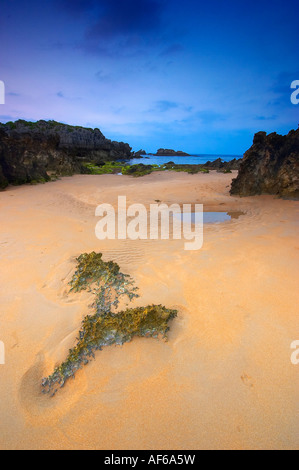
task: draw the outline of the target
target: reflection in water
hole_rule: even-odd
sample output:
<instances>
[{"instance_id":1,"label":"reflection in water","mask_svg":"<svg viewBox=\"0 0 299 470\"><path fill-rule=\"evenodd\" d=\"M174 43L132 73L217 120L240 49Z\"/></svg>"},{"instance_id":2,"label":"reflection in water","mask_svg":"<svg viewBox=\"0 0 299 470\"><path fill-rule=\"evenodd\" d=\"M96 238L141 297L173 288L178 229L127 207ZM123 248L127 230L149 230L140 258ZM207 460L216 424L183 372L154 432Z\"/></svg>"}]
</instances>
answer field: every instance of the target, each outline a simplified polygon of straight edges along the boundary
<instances>
[{"instance_id":1,"label":"reflection in water","mask_svg":"<svg viewBox=\"0 0 299 470\"><path fill-rule=\"evenodd\" d=\"M237 219L242 215L244 215L244 213L239 211L239 212L234 211L236 212L204 212L203 215L203 220L204 224L217 223L221 223L232 220L233 219ZM190 222L190 215L191 217L191 223L194 224L196 216L199 213L194 212L193 213L183 214L175 214L174 216L181 219L184 222Z\"/></svg>"}]
</instances>

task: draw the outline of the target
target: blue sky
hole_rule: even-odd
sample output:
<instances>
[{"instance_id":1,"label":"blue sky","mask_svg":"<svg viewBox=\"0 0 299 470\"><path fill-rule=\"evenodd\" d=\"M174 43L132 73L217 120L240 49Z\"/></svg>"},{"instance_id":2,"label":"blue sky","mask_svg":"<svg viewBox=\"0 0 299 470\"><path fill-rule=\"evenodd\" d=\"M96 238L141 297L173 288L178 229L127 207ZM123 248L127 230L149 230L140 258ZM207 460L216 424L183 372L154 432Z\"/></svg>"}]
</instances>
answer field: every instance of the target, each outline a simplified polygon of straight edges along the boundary
<instances>
[{"instance_id":1,"label":"blue sky","mask_svg":"<svg viewBox=\"0 0 299 470\"><path fill-rule=\"evenodd\" d=\"M30 120L51 119L76 125L99 127L109 139L127 141L136 150L143 148L150 152L160 147L179 149L192 153L241 154L251 145L254 132L261 130L283 133L297 127L299 122L299 105L290 104L291 82L299 79L299 51L298 4L293 0L228 1L172 0L53 0L36 1L2 0L0 24L0 79L6 84L6 104L0 106L0 122L22 118Z\"/></svg>"}]
</instances>

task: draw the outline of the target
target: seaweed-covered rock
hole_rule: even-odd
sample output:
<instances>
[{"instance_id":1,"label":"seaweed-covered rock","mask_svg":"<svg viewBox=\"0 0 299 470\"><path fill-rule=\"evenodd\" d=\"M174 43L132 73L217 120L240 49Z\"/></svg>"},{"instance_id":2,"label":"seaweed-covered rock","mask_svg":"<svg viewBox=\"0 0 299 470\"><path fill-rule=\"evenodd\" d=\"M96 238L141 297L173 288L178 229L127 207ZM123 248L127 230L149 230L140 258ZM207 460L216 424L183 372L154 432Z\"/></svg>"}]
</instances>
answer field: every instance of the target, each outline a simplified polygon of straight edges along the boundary
<instances>
[{"instance_id":1,"label":"seaweed-covered rock","mask_svg":"<svg viewBox=\"0 0 299 470\"><path fill-rule=\"evenodd\" d=\"M43 391L54 396L59 387L63 387L66 381L75 375L82 366L88 364L96 351L113 344L121 345L132 340L134 336L149 337L156 337L161 336L165 338L169 329L169 321L177 316L177 311L168 309L161 305L151 305L146 307L128 308L120 312L113 312L113 308L118 307L120 297L127 297L129 301L138 296L133 280L127 275L120 272L120 267L113 261L104 262L101 253L83 253L77 260L77 268L70 283L71 290L75 292L86 290L94 294L95 298L93 305L93 315L87 315L84 319L77 340L76 346L70 350L68 356L64 362L54 370L53 374L42 380Z\"/></svg>"},{"instance_id":2,"label":"seaweed-covered rock","mask_svg":"<svg viewBox=\"0 0 299 470\"><path fill-rule=\"evenodd\" d=\"M231 188L231 195L250 196L264 194L270 194L284 197L295 198L299 198L299 129L291 131L284 136L273 133L268 135L264 132L260 132L255 135L252 146L244 155L237 178L233 180Z\"/></svg>"},{"instance_id":3,"label":"seaweed-covered rock","mask_svg":"<svg viewBox=\"0 0 299 470\"><path fill-rule=\"evenodd\" d=\"M149 174L152 173L153 169L154 169L153 165L145 165L141 163L133 165L129 166L128 166L122 169L122 174L127 175L131 175L135 177L144 176Z\"/></svg>"}]
</instances>

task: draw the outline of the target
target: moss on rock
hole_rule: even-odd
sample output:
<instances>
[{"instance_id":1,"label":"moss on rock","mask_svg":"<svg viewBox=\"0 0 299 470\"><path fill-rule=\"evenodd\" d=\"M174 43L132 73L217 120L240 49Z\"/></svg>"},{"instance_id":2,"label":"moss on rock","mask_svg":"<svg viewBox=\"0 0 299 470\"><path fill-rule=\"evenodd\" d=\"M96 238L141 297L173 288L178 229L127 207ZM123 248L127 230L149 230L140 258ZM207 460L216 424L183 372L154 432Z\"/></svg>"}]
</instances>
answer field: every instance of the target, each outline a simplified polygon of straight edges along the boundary
<instances>
[{"instance_id":1,"label":"moss on rock","mask_svg":"<svg viewBox=\"0 0 299 470\"><path fill-rule=\"evenodd\" d=\"M134 336L149 337L161 337L165 338L169 329L168 322L177 316L177 311L169 309L161 305L152 305L145 307L129 308L115 314L112 310L118 306L120 297L126 296L131 302L134 297L138 297L137 290L132 279L127 275L120 272L120 267L112 261L104 262L101 253L92 252L80 255L77 259L77 268L70 282L71 291L78 292L86 290L94 294L95 300L92 306L95 313L84 318L75 347L69 351L67 359L47 378L43 379L42 384L45 393L49 393L53 396L65 383L69 378L74 377L76 372L93 358L95 350L100 350L105 346L116 344L120 345L132 340Z\"/></svg>"}]
</instances>

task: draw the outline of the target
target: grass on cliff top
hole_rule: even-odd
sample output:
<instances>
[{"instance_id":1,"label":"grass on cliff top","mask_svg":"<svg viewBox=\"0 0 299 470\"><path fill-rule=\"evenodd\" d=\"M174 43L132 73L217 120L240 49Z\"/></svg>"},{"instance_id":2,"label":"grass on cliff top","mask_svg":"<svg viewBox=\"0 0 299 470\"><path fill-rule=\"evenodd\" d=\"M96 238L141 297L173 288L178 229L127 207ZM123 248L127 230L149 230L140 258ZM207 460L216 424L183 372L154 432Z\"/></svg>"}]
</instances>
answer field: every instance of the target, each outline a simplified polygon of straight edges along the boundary
<instances>
[{"instance_id":1,"label":"grass on cliff top","mask_svg":"<svg viewBox=\"0 0 299 470\"><path fill-rule=\"evenodd\" d=\"M73 132L76 130L81 129L91 131L98 130L96 129L79 126L74 126L55 121L56 120L50 120L28 121L21 119L14 121L10 121L2 125L12 128L10 129L16 129L18 124L19 125L24 125L22 126L27 127L31 130L38 129L42 129L45 125L49 128L55 129L56 128L63 128L68 132Z\"/></svg>"},{"instance_id":2,"label":"grass on cliff top","mask_svg":"<svg viewBox=\"0 0 299 470\"><path fill-rule=\"evenodd\" d=\"M45 393L49 393L53 396L70 378L74 378L77 371L89 362L94 356L95 350L100 350L105 346L116 344L120 345L132 340L134 336L144 337L167 338L170 320L177 316L177 311L169 309L161 305L150 305L145 307L129 308L116 313L112 311L118 306L121 297L126 296L129 302L138 297L137 290L132 279L128 275L121 273L118 265L112 261L104 262L101 253L83 253L77 260L77 268L70 282L71 291L78 292L86 290L94 294L93 315L89 315L84 318L77 340L76 346L70 350L68 356L64 362L54 370L53 374L43 380L42 384Z\"/></svg>"}]
</instances>

